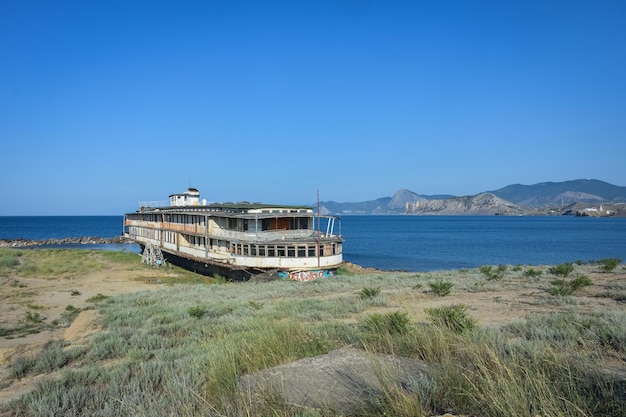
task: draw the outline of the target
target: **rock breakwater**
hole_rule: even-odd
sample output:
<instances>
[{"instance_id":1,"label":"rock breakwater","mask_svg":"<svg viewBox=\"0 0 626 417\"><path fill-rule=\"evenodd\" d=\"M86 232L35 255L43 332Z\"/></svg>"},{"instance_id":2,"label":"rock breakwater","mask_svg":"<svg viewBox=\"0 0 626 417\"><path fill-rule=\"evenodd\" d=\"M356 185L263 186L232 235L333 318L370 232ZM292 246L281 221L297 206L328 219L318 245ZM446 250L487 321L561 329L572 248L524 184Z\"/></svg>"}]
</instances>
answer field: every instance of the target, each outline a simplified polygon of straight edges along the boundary
<instances>
[{"instance_id":1,"label":"rock breakwater","mask_svg":"<svg viewBox=\"0 0 626 417\"><path fill-rule=\"evenodd\" d=\"M89 237L83 236L85 237L60 238L39 240L15 239L0 239L0 248L14 248L39 246L54 245L99 244L115 244L134 243L134 242L121 236L112 237L112 238L95 237L93 236Z\"/></svg>"}]
</instances>

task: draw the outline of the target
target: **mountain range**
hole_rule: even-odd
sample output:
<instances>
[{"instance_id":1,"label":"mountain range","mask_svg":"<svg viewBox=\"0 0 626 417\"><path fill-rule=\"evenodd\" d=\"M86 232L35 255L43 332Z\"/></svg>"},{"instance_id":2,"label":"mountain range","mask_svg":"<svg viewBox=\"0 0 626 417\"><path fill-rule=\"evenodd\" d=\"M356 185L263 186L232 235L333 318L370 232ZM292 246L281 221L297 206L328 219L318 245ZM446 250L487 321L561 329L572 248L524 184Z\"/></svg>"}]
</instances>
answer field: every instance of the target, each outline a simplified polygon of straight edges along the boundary
<instances>
[{"instance_id":1,"label":"mountain range","mask_svg":"<svg viewBox=\"0 0 626 417\"><path fill-rule=\"evenodd\" d=\"M513 184L499 189L468 196L438 195L421 195L406 189L399 190L391 197L384 197L369 201L341 203L332 201L320 202L321 213L344 215L369 214L458 215L557 215L561 214L580 215L626 216L626 187L613 185L599 180L578 179L564 182L545 182L532 185Z\"/></svg>"}]
</instances>

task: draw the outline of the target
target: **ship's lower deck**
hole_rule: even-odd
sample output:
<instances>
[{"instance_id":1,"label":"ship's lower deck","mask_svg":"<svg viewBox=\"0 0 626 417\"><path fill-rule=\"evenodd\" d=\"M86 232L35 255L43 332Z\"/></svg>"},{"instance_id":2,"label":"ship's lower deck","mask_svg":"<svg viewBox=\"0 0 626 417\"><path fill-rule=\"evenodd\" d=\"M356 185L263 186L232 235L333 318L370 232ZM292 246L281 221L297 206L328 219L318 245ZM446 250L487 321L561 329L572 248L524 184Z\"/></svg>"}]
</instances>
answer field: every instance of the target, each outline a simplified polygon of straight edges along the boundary
<instances>
[{"instance_id":1,"label":"ship's lower deck","mask_svg":"<svg viewBox=\"0 0 626 417\"><path fill-rule=\"evenodd\" d=\"M234 265L213 260L196 258L184 254L171 252L166 250L161 250L165 261L193 272L208 276L222 276L231 281L246 281L253 277L279 278L298 281L306 281L333 276L340 264L322 268L304 269L262 268L248 266ZM142 252L145 250L145 245L140 244Z\"/></svg>"}]
</instances>

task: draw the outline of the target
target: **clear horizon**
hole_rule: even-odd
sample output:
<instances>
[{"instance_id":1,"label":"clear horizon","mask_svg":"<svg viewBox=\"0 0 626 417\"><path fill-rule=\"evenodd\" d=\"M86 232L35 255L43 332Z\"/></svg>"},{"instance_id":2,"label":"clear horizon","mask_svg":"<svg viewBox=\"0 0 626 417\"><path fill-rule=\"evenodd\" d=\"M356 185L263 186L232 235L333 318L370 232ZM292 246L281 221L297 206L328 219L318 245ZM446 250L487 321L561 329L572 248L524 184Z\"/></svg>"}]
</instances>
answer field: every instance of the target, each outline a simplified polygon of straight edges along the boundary
<instances>
[{"instance_id":1,"label":"clear horizon","mask_svg":"<svg viewBox=\"0 0 626 417\"><path fill-rule=\"evenodd\" d=\"M46 214L0 214L0 217L79 217L83 216L88 217L92 216L95 217L109 217L120 216L120 217L129 212L133 212L137 209L138 205L135 208L127 210L126 212L120 213L98 214L56 214L52 215ZM392 198L396 193L406 189L399 189L390 194L382 196L373 197L360 201L349 201L327 200L323 200L324 203L333 202L342 204L345 203L360 203L370 201L372 201L383 198ZM550 181L545 181L545 182L534 184L509 184L506 186L518 185L530 186L545 183L553 183ZM485 192L498 191L497 190L484 190L472 195L476 195ZM605 182L601 180L597 179L577 179L567 181L586 180L595 180ZM314 206L316 202L309 202L307 203L302 203L300 204ZM430 195L435 196L440 195L444 195L444 193L435 193ZM272 203L283 204L282 202L261 202L264 203ZM450 195L453 197L463 197L463 195ZM168 201L164 198L163 203L168 203ZM415 193L422 196L426 196L428 195ZM616 184L611 184L609 185L620 186ZM507 186L499 187L499 189L504 188ZM285 205L289 205L289 203L284 203ZM409 190L407 191L414 192L413 190ZM216 202L220 204L224 202ZM609 200L607 203L611 203Z\"/></svg>"},{"instance_id":2,"label":"clear horizon","mask_svg":"<svg viewBox=\"0 0 626 417\"><path fill-rule=\"evenodd\" d=\"M626 3L616 1L478 2L446 1L431 3L401 1L237 2L195 1L176 3L157 1L35 1L5 3L0 28L0 92L0 177L0 215L116 215L135 210L138 201L161 200L195 186L208 201L254 201L291 204L311 204L319 191L321 201L358 202L389 196L403 188L419 194L471 195L512 185L594 179L625 187L626 89Z\"/></svg>"}]
</instances>

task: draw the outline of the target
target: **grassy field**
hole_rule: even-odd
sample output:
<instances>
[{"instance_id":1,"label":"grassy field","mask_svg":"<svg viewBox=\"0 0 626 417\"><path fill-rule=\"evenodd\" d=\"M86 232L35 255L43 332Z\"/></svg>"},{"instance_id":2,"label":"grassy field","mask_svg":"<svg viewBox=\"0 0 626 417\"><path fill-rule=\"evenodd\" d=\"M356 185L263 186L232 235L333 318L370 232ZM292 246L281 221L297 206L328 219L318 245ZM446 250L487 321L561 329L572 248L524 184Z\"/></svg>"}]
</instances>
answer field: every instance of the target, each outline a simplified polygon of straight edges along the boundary
<instances>
[{"instance_id":1,"label":"grassy field","mask_svg":"<svg viewBox=\"0 0 626 417\"><path fill-rule=\"evenodd\" d=\"M241 395L237 377L346 346L425 361L433 365L432 378L417 390L405 391L389 388L378 400L364 403L357 415L432 416L449 412L460 415L493 416L626 416L626 267L613 259L548 266L485 266L476 269L417 273L385 272L342 268L337 277L306 283L279 281L260 283L228 283L219 278L214 280L177 270L175 277L142 275L144 281L158 279L158 289L92 298L86 307L68 308L72 318L86 308L99 310L98 329L85 343L73 344L61 339L48 341L37 353L13 357L5 366L8 375L0 387L5 389L18 381L34 381L23 395L0 406L0 415L31 416L199 416L337 416L337 410L306 409L282 402L270 393L261 398ZM5 286L19 287L23 276L73 285L85 275L114 269L129 279L150 268L140 263L136 255L110 252L36 250L0 250L0 274ZM37 309L29 309L37 332L64 325L36 319ZM4 337L17 336L6 329L0 329ZM14 326L29 324L27 316Z\"/></svg>"}]
</instances>

